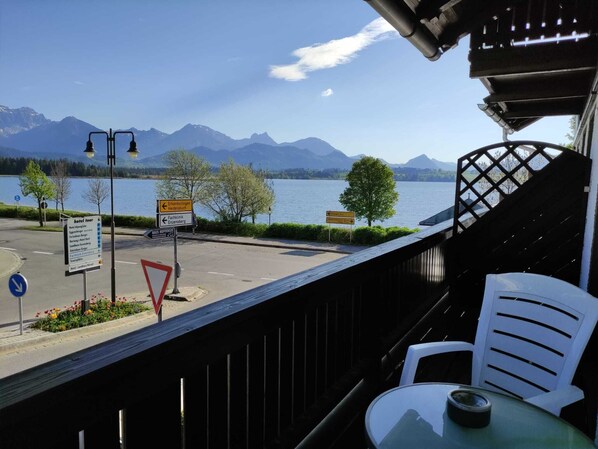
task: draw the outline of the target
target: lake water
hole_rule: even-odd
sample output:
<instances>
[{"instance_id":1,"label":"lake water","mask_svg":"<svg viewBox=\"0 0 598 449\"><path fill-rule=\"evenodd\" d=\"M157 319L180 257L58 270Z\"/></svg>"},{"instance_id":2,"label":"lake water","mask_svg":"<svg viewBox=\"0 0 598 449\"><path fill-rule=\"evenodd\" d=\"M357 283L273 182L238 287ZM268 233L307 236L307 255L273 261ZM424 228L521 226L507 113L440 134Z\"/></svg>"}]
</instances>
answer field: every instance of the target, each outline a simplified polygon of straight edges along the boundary
<instances>
[{"instance_id":1,"label":"lake water","mask_svg":"<svg viewBox=\"0 0 598 449\"><path fill-rule=\"evenodd\" d=\"M272 180L276 200L272 209L271 222L292 222L304 224L325 224L325 210L344 210L338 201L339 196L347 186L346 181L336 180ZM399 201L396 207L396 213L392 218L382 222L373 222L385 226L395 226L418 227L419 222L454 204L455 183L419 182L398 182ZM126 215L154 216L156 208L155 180L125 179L114 179L115 214ZM35 199L22 196L17 176L0 176L0 202L7 204L16 204L14 199L15 195L21 196L20 205L35 206ZM65 201L65 209L93 212L97 212L96 206L87 202L82 198L81 193L87 189L88 179L82 178L72 178L70 197ZM214 218L210 212L196 205L195 210L197 215L210 219ZM110 213L110 198L101 204L102 213ZM258 216L256 222L268 224L268 214ZM54 202L49 202L49 207L55 208ZM367 225L363 220L356 225Z\"/></svg>"}]
</instances>

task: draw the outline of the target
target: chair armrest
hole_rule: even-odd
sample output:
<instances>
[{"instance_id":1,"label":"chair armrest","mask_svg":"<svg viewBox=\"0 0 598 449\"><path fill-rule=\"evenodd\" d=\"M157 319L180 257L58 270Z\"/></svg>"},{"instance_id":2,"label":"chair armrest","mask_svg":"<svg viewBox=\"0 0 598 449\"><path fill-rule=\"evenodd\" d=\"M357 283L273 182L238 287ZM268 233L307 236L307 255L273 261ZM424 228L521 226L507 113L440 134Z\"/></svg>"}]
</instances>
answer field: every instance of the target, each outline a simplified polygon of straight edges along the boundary
<instances>
[{"instance_id":1,"label":"chair armrest","mask_svg":"<svg viewBox=\"0 0 598 449\"><path fill-rule=\"evenodd\" d=\"M468 342L454 341L446 341L444 342L436 342L411 345L408 349L403 368L399 385L404 385L413 383L418 365L421 358L432 355L450 352L469 351L473 351L474 345Z\"/></svg>"},{"instance_id":2,"label":"chair armrest","mask_svg":"<svg viewBox=\"0 0 598 449\"><path fill-rule=\"evenodd\" d=\"M558 416L560 414L561 408L583 399L584 395L583 391L577 387L572 385L569 385L564 387L545 393L525 399L525 401L544 409Z\"/></svg>"}]
</instances>

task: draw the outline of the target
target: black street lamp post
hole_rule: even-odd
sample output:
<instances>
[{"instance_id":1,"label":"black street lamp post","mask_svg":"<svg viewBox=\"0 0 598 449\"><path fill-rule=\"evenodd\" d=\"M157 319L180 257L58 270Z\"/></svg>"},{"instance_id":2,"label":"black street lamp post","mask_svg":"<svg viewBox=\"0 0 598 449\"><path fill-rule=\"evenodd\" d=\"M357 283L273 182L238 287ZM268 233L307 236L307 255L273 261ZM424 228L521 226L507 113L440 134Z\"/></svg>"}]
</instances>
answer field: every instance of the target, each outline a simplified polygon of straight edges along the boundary
<instances>
[{"instance_id":1,"label":"black street lamp post","mask_svg":"<svg viewBox=\"0 0 598 449\"><path fill-rule=\"evenodd\" d=\"M113 131L110 128L109 132L101 131L94 131L89 133L87 144L84 153L90 158L94 157L95 152L91 136L95 134L102 134L106 136L107 140L107 163L110 169L110 188L111 210L111 299L112 303L116 303L116 283L115 260L115 231L114 208L113 181L113 167L116 162L116 134L129 134L131 137L128 153L131 158L136 158L138 154L134 133L131 131Z\"/></svg>"}]
</instances>

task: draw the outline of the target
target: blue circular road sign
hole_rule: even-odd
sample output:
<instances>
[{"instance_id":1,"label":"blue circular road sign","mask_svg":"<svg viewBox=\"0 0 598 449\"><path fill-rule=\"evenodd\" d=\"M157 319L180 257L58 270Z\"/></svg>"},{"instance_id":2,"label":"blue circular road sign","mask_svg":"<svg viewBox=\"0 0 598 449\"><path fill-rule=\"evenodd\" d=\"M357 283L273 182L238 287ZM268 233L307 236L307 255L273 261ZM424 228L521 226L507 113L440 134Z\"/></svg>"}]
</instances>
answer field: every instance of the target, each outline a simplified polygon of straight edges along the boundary
<instances>
[{"instance_id":1,"label":"blue circular road sign","mask_svg":"<svg viewBox=\"0 0 598 449\"><path fill-rule=\"evenodd\" d=\"M21 197L19 195L15 195L14 198L14 200L18 202L19 200L20 202Z\"/></svg>"},{"instance_id":2,"label":"blue circular road sign","mask_svg":"<svg viewBox=\"0 0 598 449\"><path fill-rule=\"evenodd\" d=\"M24 296L27 290L28 284L26 279L21 273L16 273L10 276L8 283L9 283L9 289L12 295L18 298Z\"/></svg>"}]
</instances>

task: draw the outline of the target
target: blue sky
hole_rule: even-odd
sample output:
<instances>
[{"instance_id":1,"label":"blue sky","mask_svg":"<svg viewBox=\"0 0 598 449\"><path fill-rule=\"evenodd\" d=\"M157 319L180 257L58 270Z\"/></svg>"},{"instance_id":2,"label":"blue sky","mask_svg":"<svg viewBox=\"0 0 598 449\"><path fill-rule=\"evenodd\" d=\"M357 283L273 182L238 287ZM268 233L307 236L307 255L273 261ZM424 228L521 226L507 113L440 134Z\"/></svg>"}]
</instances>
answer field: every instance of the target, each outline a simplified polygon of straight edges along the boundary
<instances>
[{"instance_id":1,"label":"blue sky","mask_svg":"<svg viewBox=\"0 0 598 449\"><path fill-rule=\"evenodd\" d=\"M317 136L349 155L364 153L398 164L423 153L443 161L455 161L460 155L502 139L501 130L476 107L487 93L479 81L468 78L467 39L436 62L429 62L410 44L399 36L362 0L199 0L193 1L125 0L81 1L3 0L0 4L0 104L13 108L28 106L56 121L71 115L103 129L154 128L170 133L189 123L206 125L237 139L265 131L279 143ZM510 137L563 143L568 129L568 117L547 118Z\"/></svg>"}]
</instances>

